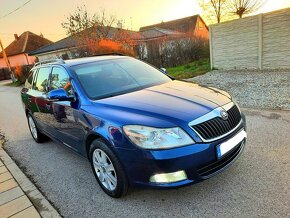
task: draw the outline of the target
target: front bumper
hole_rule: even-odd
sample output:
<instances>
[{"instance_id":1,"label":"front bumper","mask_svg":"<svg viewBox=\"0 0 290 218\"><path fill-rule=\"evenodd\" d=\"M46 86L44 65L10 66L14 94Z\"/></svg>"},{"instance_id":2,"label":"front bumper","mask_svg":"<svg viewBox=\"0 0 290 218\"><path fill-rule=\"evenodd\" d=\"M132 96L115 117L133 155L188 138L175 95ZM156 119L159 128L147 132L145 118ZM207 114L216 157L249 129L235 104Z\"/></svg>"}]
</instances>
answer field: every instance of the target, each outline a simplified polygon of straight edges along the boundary
<instances>
[{"instance_id":1,"label":"front bumper","mask_svg":"<svg viewBox=\"0 0 290 218\"><path fill-rule=\"evenodd\" d=\"M222 139L209 143L197 143L192 145L166 150L144 150L140 149L134 150L117 149L117 153L125 167L130 184L134 186L143 186L163 188L171 188L188 185L202 181L211 177L221 172L230 166L241 154L245 146L246 138L221 158L218 160L216 147L223 142L224 142L231 138L244 128L246 130L245 120L243 116L243 121L236 130ZM150 177L157 174L177 172L178 171L183 171L187 174L187 179L178 182L164 183L160 183L150 182Z\"/></svg>"}]
</instances>

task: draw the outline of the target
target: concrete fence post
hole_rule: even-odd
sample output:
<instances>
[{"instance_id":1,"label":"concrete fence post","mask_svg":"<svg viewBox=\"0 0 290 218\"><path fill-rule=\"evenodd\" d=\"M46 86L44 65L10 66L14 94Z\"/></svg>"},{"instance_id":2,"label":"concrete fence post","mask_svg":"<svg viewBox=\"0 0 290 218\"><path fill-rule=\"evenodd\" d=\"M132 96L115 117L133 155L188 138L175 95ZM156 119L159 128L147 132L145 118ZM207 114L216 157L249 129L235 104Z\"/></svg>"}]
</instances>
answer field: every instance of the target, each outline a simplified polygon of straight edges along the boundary
<instances>
[{"instance_id":1,"label":"concrete fence post","mask_svg":"<svg viewBox=\"0 0 290 218\"><path fill-rule=\"evenodd\" d=\"M210 65L211 71L214 67L213 56L213 51L212 36L213 38L212 30L212 26L209 26L209 42L210 56Z\"/></svg>"},{"instance_id":2,"label":"concrete fence post","mask_svg":"<svg viewBox=\"0 0 290 218\"><path fill-rule=\"evenodd\" d=\"M259 42L258 49L258 67L261 71L263 68L263 14L259 14L258 17L258 30L259 32L258 37L259 37L258 44Z\"/></svg>"}]
</instances>

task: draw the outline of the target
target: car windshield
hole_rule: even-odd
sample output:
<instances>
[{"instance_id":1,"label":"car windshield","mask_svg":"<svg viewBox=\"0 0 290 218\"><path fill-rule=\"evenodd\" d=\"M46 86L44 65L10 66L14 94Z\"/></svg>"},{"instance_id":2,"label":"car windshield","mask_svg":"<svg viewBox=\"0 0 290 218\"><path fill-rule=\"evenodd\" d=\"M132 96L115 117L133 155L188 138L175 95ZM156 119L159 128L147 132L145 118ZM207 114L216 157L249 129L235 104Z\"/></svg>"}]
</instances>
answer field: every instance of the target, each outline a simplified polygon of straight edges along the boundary
<instances>
[{"instance_id":1,"label":"car windshield","mask_svg":"<svg viewBox=\"0 0 290 218\"><path fill-rule=\"evenodd\" d=\"M121 58L119 59L115 59L95 62L73 66L72 68L76 74L82 86L86 92L89 97L93 99L99 99L118 95L123 94L142 89L148 87L169 82L172 80L167 76L155 68L143 62L133 58Z\"/></svg>"}]
</instances>

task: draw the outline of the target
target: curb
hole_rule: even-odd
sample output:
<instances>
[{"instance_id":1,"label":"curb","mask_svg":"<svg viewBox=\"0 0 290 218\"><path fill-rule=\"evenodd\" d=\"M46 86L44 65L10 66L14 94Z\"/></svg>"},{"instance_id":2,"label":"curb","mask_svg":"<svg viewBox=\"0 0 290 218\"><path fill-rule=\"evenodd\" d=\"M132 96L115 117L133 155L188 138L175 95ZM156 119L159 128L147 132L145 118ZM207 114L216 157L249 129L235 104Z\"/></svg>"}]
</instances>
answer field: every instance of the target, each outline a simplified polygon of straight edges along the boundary
<instances>
[{"instance_id":1,"label":"curb","mask_svg":"<svg viewBox=\"0 0 290 218\"><path fill-rule=\"evenodd\" d=\"M42 194L36 187L26 176L19 168L6 152L0 145L0 158L6 167L10 172L19 185L22 190L32 203L33 205L41 216L41 217L46 218L60 218L61 216L57 211Z\"/></svg>"}]
</instances>

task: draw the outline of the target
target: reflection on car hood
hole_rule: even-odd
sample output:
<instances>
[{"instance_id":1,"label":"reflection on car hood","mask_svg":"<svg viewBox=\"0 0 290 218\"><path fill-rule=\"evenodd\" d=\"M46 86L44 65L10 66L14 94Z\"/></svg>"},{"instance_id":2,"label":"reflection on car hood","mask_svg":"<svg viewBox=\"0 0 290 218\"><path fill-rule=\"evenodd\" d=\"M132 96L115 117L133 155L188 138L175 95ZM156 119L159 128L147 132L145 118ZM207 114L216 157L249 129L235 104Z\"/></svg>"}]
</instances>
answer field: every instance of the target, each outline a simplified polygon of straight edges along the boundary
<instances>
[{"instance_id":1,"label":"reflection on car hood","mask_svg":"<svg viewBox=\"0 0 290 218\"><path fill-rule=\"evenodd\" d=\"M164 116L189 121L199 117L209 112L215 108L226 104L231 101L228 94L222 91L218 91L217 89L206 88L197 84L179 81L176 80L171 82L147 88L137 91L117 96L94 101L99 105L102 105L109 109L113 109L156 117Z\"/></svg>"}]
</instances>

